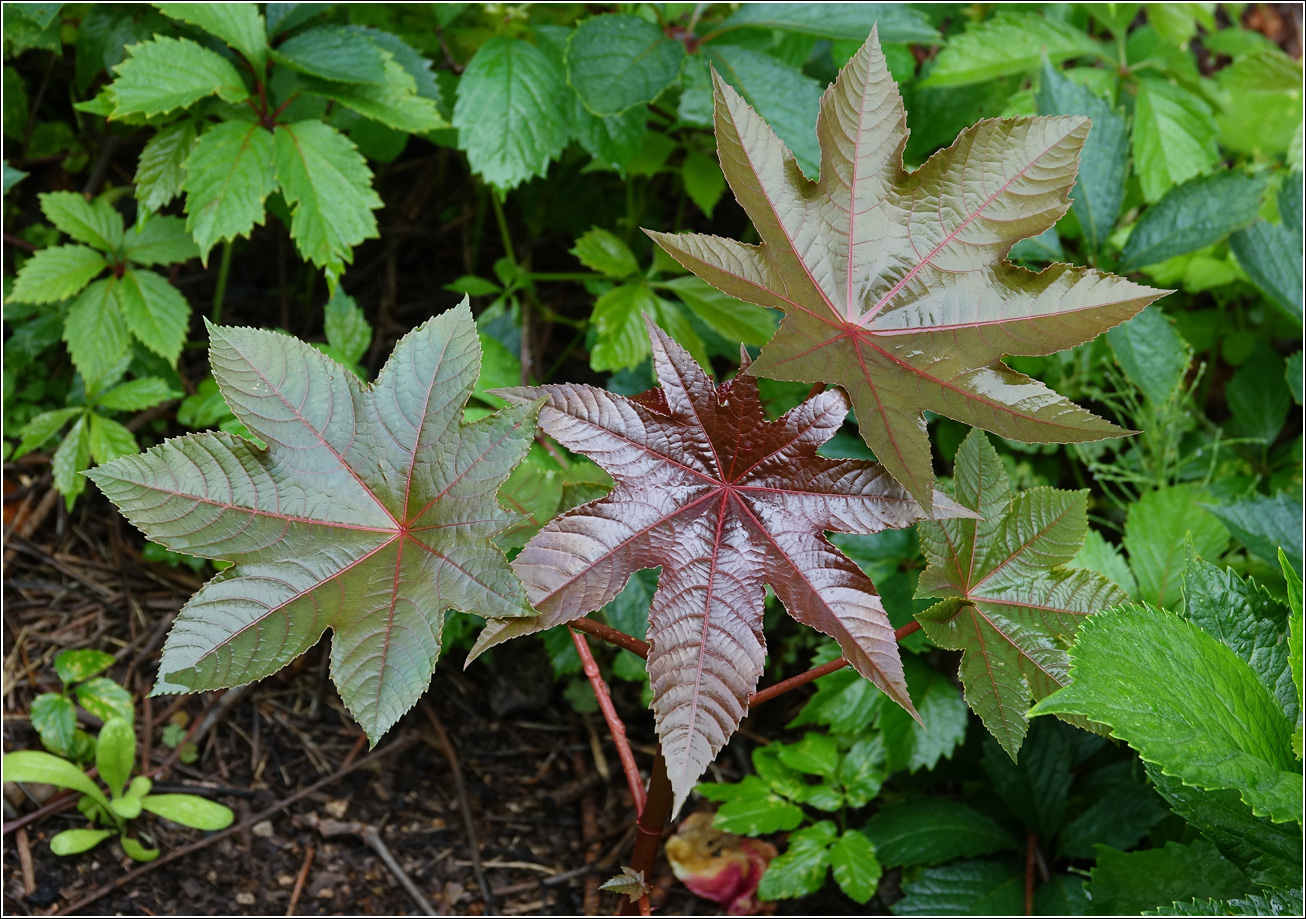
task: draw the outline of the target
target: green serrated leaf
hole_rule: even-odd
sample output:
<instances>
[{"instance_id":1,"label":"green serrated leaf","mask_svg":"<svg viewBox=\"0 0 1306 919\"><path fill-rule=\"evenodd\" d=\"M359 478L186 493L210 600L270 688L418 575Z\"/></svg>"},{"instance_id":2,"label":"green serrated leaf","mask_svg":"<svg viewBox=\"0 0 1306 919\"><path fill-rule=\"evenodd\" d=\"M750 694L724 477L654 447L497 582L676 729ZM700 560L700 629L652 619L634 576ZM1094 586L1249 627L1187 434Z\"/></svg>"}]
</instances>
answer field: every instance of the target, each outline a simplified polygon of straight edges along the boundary
<instances>
[{"instance_id":1,"label":"green serrated leaf","mask_svg":"<svg viewBox=\"0 0 1306 919\"><path fill-rule=\"evenodd\" d=\"M1279 822L1302 819L1302 788L1290 747L1291 725L1276 700L1247 663L1196 625L1170 612L1143 604L1125 605L1088 619L1071 651L1071 685L1034 706L1030 715L1054 713L1079 715L1110 727L1113 735L1134 747L1145 761L1157 764L1164 772L1198 788L1236 790L1255 813Z\"/></svg>"},{"instance_id":2,"label":"green serrated leaf","mask_svg":"<svg viewBox=\"0 0 1306 919\"><path fill-rule=\"evenodd\" d=\"M1177 332L1171 319L1157 306L1151 304L1133 318L1108 331L1106 337L1117 362L1130 380L1154 406L1161 406L1175 396L1183 381L1193 356L1192 349Z\"/></svg>"},{"instance_id":3,"label":"green serrated leaf","mask_svg":"<svg viewBox=\"0 0 1306 919\"><path fill-rule=\"evenodd\" d=\"M801 740L795 743L778 745L777 754L780 761L792 769L803 773L833 778L837 772L840 762L840 752L834 740L828 734L807 733Z\"/></svg>"},{"instance_id":4,"label":"green serrated leaf","mask_svg":"<svg viewBox=\"0 0 1306 919\"><path fill-rule=\"evenodd\" d=\"M1090 36L1073 26L1033 13L1000 13L984 21L970 26L960 35L952 36L939 54L934 69L919 85L923 87L955 86L979 82L1006 75L1024 73L1038 68L1042 54L1055 64L1069 58L1095 54L1098 45Z\"/></svg>"},{"instance_id":5,"label":"green serrated leaf","mask_svg":"<svg viewBox=\"0 0 1306 919\"><path fill-rule=\"evenodd\" d=\"M985 743L981 762L998 796L1028 831L1046 839L1052 838L1064 821L1075 753L1072 737L1077 732L1068 726L1052 720L1034 724L1027 742L1022 748L1018 759L1013 758L996 743L989 741Z\"/></svg>"},{"instance_id":6,"label":"green serrated leaf","mask_svg":"<svg viewBox=\"0 0 1306 919\"><path fill-rule=\"evenodd\" d=\"M1289 174L1279 193L1278 204L1281 222L1275 225L1262 220L1236 232L1230 238L1230 247L1238 261L1256 286L1300 325L1303 317L1303 286L1302 263L1299 255L1303 249L1303 191L1300 171Z\"/></svg>"},{"instance_id":7,"label":"green serrated leaf","mask_svg":"<svg viewBox=\"0 0 1306 919\"><path fill-rule=\"evenodd\" d=\"M625 14L607 14L584 20L574 31L567 43L566 64L568 81L589 111L600 117L619 115L634 106L650 103L676 79L685 56L685 47L683 43L666 35L657 25L637 16Z\"/></svg>"},{"instance_id":8,"label":"green serrated leaf","mask_svg":"<svg viewBox=\"0 0 1306 919\"><path fill-rule=\"evenodd\" d=\"M510 190L528 179L544 175L550 162L563 150L571 136L568 115L573 104L561 70L543 51L520 39L498 36L481 45L459 80L452 124L459 130L459 145L467 154L472 170L501 191ZM487 110L497 113L495 117L486 117Z\"/></svg>"},{"instance_id":9,"label":"green serrated leaf","mask_svg":"<svg viewBox=\"0 0 1306 919\"><path fill-rule=\"evenodd\" d=\"M1092 860L1095 856L1094 845L1105 844L1122 849L1132 848L1157 824L1168 815L1165 803L1152 788L1143 782L1130 778L1112 784L1092 800L1089 808L1065 824L1057 835L1057 853L1063 857Z\"/></svg>"},{"instance_id":10,"label":"green serrated leaf","mask_svg":"<svg viewBox=\"0 0 1306 919\"><path fill-rule=\"evenodd\" d=\"M863 905L867 904L877 889L882 870L875 848L864 834L855 830L847 830L829 847L828 858L834 879L844 893L856 902Z\"/></svg>"},{"instance_id":11,"label":"green serrated leaf","mask_svg":"<svg viewBox=\"0 0 1306 919\"><path fill-rule=\"evenodd\" d=\"M273 58L281 65L321 79L345 83L363 83L384 84L393 79L393 75L387 72L386 64L393 58L362 30L350 26L324 25L303 31L280 44L272 53Z\"/></svg>"},{"instance_id":12,"label":"green serrated leaf","mask_svg":"<svg viewBox=\"0 0 1306 919\"><path fill-rule=\"evenodd\" d=\"M933 769L941 758L951 758L955 750L964 740L968 721L967 704L951 680L944 674L934 670L913 655L907 655L903 662L908 687L920 718L919 722L898 706L885 706L878 723L885 743L888 770L892 772L904 769L915 772L922 768Z\"/></svg>"},{"instance_id":13,"label":"green serrated leaf","mask_svg":"<svg viewBox=\"0 0 1306 919\"><path fill-rule=\"evenodd\" d=\"M59 245L39 250L23 263L7 300L14 302L38 304L57 302L75 295L108 266L104 256L89 247L77 245Z\"/></svg>"},{"instance_id":14,"label":"green serrated leaf","mask_svg":"<svg viewBox=\"0 0 1306 919\"><path fill-rule=\"evenodd\" d=\"M686 155L681 168L681 175L686 193L694 203L709 219L726 188L725 179L716 161L710 157L691 149Z\"/></svg>"},{"instance_id":15,"label":"green serrated leaf","mask_svg":"<svg viewBox=\"0 0 1306 919\"><path fill-rule=\"evenodd\" d=\"M923 12L898 3L749 3L742 5L720 25L722 31L743 28L774 30L835 40L864 41L873 27L878 28L880 40L886 42L916 42L926 44L938 43L939 35Z\"/></svg>"},{"instance_id":16,"label":"green serrated leaf","mask_svg":"<svg viewBox=\"0 0 1306 919\"><path fill-rule=\"evenodd\" d=\"M1067 563L1067 567L1090 569L1104 575L1123 590L1131 598L1137 595L1137 583L1118 547L1106 541L1098 530L1089 529L1084 545L1072 560Z\"/></svg>"},{"instance_id":17,"label":"green serrated leaf","mask_svg":"<svg viewBox=\"0 0 1306 919\"><path fill-rule=\"evenodd\" d=\"M67 345L74 364L86 380L88 389L95 389L128 351L131 335L119 304L117 278L107 278L93 283L80 294L70 307L64 326L63 338Z\"/></svg>"},{"instance_id":18,"label":"green serrated leaf","mask_svg":"<svg viewBox=\"0 0 1306 919\"><path fill-rule=\"evenodd\" d=\"M1190 535L1197 555L1210 561L1218 560L1228 543L1228 534L1220 522L1199 505L1206 492L1199 486L1190 484L1169 487L1146 493L1128 507L1123 544L1129 554L1129 563L1138 584L1138 598L1152 604L1170 609L1177 608L1181 597L1183 573L1187 557L1186 540Z\"/></svg>"},{"instance_id":19,"label":"green serrated leaf","mask_svg":"<svg viewBox=\"0 0 1306 919\"><path fill-rule=\"evenodd\" d=\"M189 329L190 306L180 292L162 276L152 271L141 269L130 269L123 274L116 289L120 309L129 329L145 346L175 366Z\"/></svg>"},{"instance_id":20,"label":"green serrated leaf","mask_svg":"<svg viewBox=\"0 0 1306 919\"><path fill-rule=\"evenodd\" d=\"M140 153L135 179L137 201L148 210L157 211L169 203L182 192L186 173L185 166L196 140L196 129L193 120L185 119L162 128L146 142Z\"/></svg>"},{"instance_id":21,"label":"green serrated leaf","mask_svg":"<svg viewBox=\"0 0 1306 919\"><path fill-rule=\"evenodd\" d=\"M151 408L165 401L181 398L183 394L172 389L168 382L158 377L143 377L123 383L96 397L95 403L98 407L111 410L135 412Z\"/></svg>"},{"instance_id":22,"label":"green serrated leaf","mask_svg":"<svg viewBox=\"0 0 1306 919\"><path fill-rule=\"evenodd\" d=\"M1233 171L1222 171L1212 175L1195 178L1169 190L1160 200L1147 210L1134 226L1120 257L1118 269L1124 273L1219 243L1233 232L1255 221L1268 178L1264 174L1255 176Z\"/></svg>"},{"instance_id":23,"label":"green serrated leaf","mask_svg":"<svg viewBox=\"0 0 1306 919\"><path fill-rule=\"evenodd\" d=\"M1223 505L1206 504L1202 506L1227 527L1232 534L1255 556L1271 564L1277 563L1279 549L1283 548L1289 561L1300 576L1302 570L1303 544L1302 531L1303 511L1301 502L1284 491L1272 497L1261 497ZM1208 559L1216 556L1202 554Z\"/></svg>"},{"instance_id":24,"label":"green serrated leaf","mask_svg":"<svg viewBox=\"0 0 1306 919\"><path fill-rule=\"evenodd\" d=\"M893 914L901 916L977 915L1021 915L1024 911L1024 872L1012 863L980 860L956 862L926 869L902 885L904 897L893 905Z\"/></svg>"},{"instance_id":25,"label":"green serrated leaf","mask_svg":"<svg viewBox=\"0 0 1306 919\"><path fill-rule=\"evenodd\" d=\"M287 202L292 208L291 235L302 256L320 267L339 262L351 263L353 247L378 234L374 212L383 204L371 186L372 174L356 147L345 136L323 122L309 120L278 126L274 132L276 176Z\"/></svg>"},{"instance_id":26,"label":"green serrated leaf","mask_svg":"<svg viewBox=\"0 0 1306 919\"><path fill-rule=\"evenodd\" d=\"M66 506L70 509L75 499L85 490L85 478L78 474L90 464L89 426L84 413L73 425L51 459L53 481L57 491L65 497Z\"/></svg>"},{"instance_id":27,"label":"green serrated leaf","mask_svg":"<svg viewBox=\"0 0 1306 919\"><path fill-rule=\"evenodd\" d=\"M1199 839L1191 847L1168 841L1164 847L1126 853L1107 846L1097 846L1097 862L1091 874L1088 887L1095 913L1102 915L1137 915L1145 910L1167 905L1177 900L1196 897L1230 898L1249 892L1250 882L1245 875L1229 862L1207 841Z\"/></svg>"},{"instance_id":28,"label":"green serrated leaf","mask_svg":"<svg viewBox=\"0 0 1306 919\"><path fill-rule=\"evenodd\" d=\"M193 237L206 264L209 252L217 242L248 235L255 224L262 224L264 217L264 200L276 189L277 179L273 135L259 125L241 121L225 121L206 131L199 139L186 163L186 227Z\"/></svg>"},{"instance_id":29,"label":"green serrated leaf","mask_svg":"<svg viewBox=\"0 0 1306 919\"><path fill-rule=\"evenodd\" d=\"M595 303L591 321L596 334L596 340L590 354L591 368L601 371L611 371L634 367L646 358L649 352L648 336L642 318L643 314L656 315L658 310L657 300L646 281L641 280L619 286L604 294Z\"/></svg>"},{"instance_id":30,"label":"green serrated leaf","mask_svg":"<svg viewBox=\"0 0 1306 919\"><path fill-rule=\"evenodd\" d=\"M53 192L39 195L41 210L56 227L77 242L92 246L106 253L113 253L123 244L124 222L122 216L103 197L88 201L80 194L73 192Z\"/></svg>"},{"instance_id":31,"label":"green serrated leaf","mask_svg":"<svg viewBox=\"0 0 1306 919\"><path fill-rule=\"evenodd\" d=\"M195 25L215 36L241 53L258 71L262 71L268 53L267 30L256 5L248 3L157 3L157 8L167 16Z\"/></svg>"},{"instance_id":32,"label":"green serrated leaf","mask_svg":"<svg viewBox=\"0 0 1306 919\"><path fill-rule=\"evenodd\" d=\"M92 462L97 464L111 461L120 457L136 453L139 448L134 436L131 431L118 422L97 414L90 414L89 419L89 448Z\"/></svg>"},{"instance_id":33,"label":"green serrated leaf","mask_svg":"<svg viewBox=\"0 0 1306 919\"><path fill-rule=\"evenodd\" d=\"M127 260L135 265L148 266L186 261L199 255L199 251L181 218L170 216L152 215L143 226L139 224L127 233L123 251Z\"/></svg>"},{"instance_id":34,"label":"green serrated leaf","mask_svg":"<svg viewBox=\"0 0 1306 919\"><path fill-rule=\"evenodd\" d=\"M357 363L367 351L372 339L372 329L357 302L338 286L324 309L324 330L328 343L340 353L348 363ZM509 386L520 381L515 379Z\"/></svg>"},{"instance_id":35,"label":"green serrated leaf","mask_svg":"<svg viewBox=\"0 0 1306 919\"><path fill-rule=\"evenodd\" d=\"M18 458L40 447L61 430L68 421L84 412L82 407L70 407L44 412L33 417L19 432L20 442L14 453L14 458Z\"/></svg>"},{"instance_id":36,"label":"green serrated leaf","mask_svg":"<svg viewBox=\"0 0 1306 919\"><path fill-rule=\"evenodd\" d=\"M665 286L673 291L698 318L728 341L738 341L748 345L762 346L769 341L778 325L778 318L775 311L738 300L717 290L697 276L687 275L665 282Z\"/></svg>"},{"instance_id":37,"label":"green serrated leaf","mask_svg":"<svg viewBox=\"0 0 1306 919\"><path fill-rule=\"evenodd\" d=\"M1145 199L1149 202L1158 202L1171 187L1213 169L1220 160L1215 142L1217 127L1210 106L1202 99L1177 84L1142 75L1135 104L1133 139L1134 168L1138 175Z\"/></svg>"},{"instance_id":38,"label":"green serrated leaf","mask_svg":"<svg viewBox=\"0 0 1306 919\"><path fill-rule=\"evenodd\" d=\"M241 75L228 59L188 39L159 36L150 41L127 46L127 59L113 69L118 76L110 85L114 107L113 116L141 115L151 117L189 106L199 100L215 94L228 103L241 103L250 95Z\"/></svg>"}]
</instances>

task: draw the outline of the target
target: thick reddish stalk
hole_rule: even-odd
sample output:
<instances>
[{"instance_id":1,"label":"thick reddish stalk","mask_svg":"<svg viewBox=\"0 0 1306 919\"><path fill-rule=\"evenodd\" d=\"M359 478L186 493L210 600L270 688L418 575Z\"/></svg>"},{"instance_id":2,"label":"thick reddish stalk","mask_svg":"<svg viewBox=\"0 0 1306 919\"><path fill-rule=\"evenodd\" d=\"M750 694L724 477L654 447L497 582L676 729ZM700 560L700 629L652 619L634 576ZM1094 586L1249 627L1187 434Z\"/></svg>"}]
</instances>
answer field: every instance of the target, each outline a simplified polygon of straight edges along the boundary
<instances>
[{"instance_id":1,"label":"thick reddish stalk","mask_svg":"<svg viewBox=\"0 0 1306 919\"><path fill-rule=\"evenodd\" d=\"M643 813L646 798L641 777L628 740L625 726L615 709L606 683L603 679L596 661L586 639L573 627L569 631L582 662L584 671L590 683L617 750L637 812Z\"/></svg>"},{"instance_id":2,"label":"thick reddish stalk","mask_svg":"<svg viewBox=\"0 0 1306 919\"><path fill-rule=\"evenodd\" d=\"M669 818L674 797L663 756L659 750L655 758L650 779L646 804L639 816L637 823L637 833L630 866L636 871L641 872L645 883L651 885L657 856L665 827ZM635 915L637 908L642 908L647 898L641 898L640 907L626 900L622 902L621 915Z\"/></svg>"},{"instance_id":3,"label":"thick reddish stalk","mask_svg":"<svg viewBox=\"0 0 1306 919\"><path fill-rule=\"evenodd\" d=\"M650 648L648 643L635 638L607 625L588 618L583 618L571 622L570 626L616 646L630 651L641 657L647 659Z\"/></svg>"}]
</instances>

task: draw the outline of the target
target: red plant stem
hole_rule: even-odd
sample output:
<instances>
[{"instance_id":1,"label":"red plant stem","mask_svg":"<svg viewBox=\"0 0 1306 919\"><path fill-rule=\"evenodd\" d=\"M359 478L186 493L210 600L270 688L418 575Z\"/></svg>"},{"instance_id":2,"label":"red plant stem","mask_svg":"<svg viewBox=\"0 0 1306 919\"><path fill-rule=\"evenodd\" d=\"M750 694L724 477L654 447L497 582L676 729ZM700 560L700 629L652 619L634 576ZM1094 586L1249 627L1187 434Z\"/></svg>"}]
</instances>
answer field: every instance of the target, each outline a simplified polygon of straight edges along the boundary
<instances>
[{"instance_id":1,"label":"red plant stem","mask_svg":"<svg viewBox=\"0 0 1306 919\"><path fill-rule=\"evenodd\" d=\"M674 796L661 750L655 757L650 779L646 803L637 820L637 834L632 855L631 868L642 873L645 883L650 885L665 826L669 818ZM621 915L635 915L637 906L627 900L623 900Z\"/></svg>"},{"instance_id":2,"label":"red plant stem","mask_svg":"<svg viewBox=\"0 0 1306 919\"><path fill-rule=\"evenodd\" d=\"M647 659L651 646L646 642L634 638L616 629L592 619L582 618L569 623L571 627L584 632L618 647L628 650L642 658Z\"/></svg>"},{"instance_id":3,"label":"red plant stem","mask_svg":"<svg viewBox=\"0 0 1306 919\"><path fill-rule=\"evenodd\" d=\"M1027 839L1025 882L1024 916L1033 916L1035 885L1035 874L1037 858L1037 835L1029 833Z\"/></svg>"},{"instance_id":4,"label":"red plant stem","mask_svg":"<svg viewBox=\"0 0 1306 919\"><path fill-rule=\"evenodd\" d=\"M643 812L646 798L641 776L628 740L625 726L615 709L606 683L602 677L598 666L586 639L573 627L569 631L581 659L584 671L590 683L617 750L637 812Z\"/></svg>"}]
</instances>

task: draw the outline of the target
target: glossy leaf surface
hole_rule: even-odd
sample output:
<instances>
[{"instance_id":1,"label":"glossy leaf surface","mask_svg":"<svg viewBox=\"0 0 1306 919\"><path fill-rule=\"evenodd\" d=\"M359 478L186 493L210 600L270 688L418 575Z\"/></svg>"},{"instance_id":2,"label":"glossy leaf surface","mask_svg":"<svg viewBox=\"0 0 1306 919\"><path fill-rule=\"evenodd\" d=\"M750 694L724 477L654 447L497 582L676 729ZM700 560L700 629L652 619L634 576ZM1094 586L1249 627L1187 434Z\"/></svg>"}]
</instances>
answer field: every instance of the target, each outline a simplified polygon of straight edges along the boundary
<instances>
[{"instance_id":1,"label":"glossy leaf surface","mask_svg":"<svg viewBox=\"0 0 1306 919\"><path fill-rule=\"evenodd\" d=\"M930 500L933 475L922 410L927 409L1014 439L1036 442L1077 442L1125 433L1002 363L1004 354L1039 355L1070 348L1131 317L1162 293L1092 269L1055 265L1035 274L1003 260L1014 242L1041 234L1064 214L1090 121L1079 116L982 121L912 174L904 171L905 112L874 32L823 97L817 127L821 157L819 182L806 179L785 144L724 80L716 80L716 136L723 172L763 241L758 248L713 236L649 233L664 249L705 281L739 299L785 310L786 320L754 366L756 374L777 379L834 382L848 391L865 440L880 461L926 507Z\"/></svg>"},{"instance_id":2,"label":"glossy leaf surface","mask_svg":"<svg viewBox=\"0 0 1306 919\"><path fill-rule=\"evenodd\" d=\"M1078 553L1087 531L1086 494L1037 487L1013 496L997 452L982 433L972 432L959 450L955 472L956 500L983 518L926 522L918 530L929 565L918 584L918 595L945 598L918 616L927 635L939 646L963 652L960 674L968 703L1013 759L1029 727L1024 715L1031 699L1039 700L1067 683L1068 661L1065 648L1085 617L1128 598L1109 580L1095 571L1065 567Z\"/></svg>"},{"instance_id":3,"label":"glossy leaf surface","mask_svg":"<svg viewBox=\"0 0 1306 919\"><path fill-rule=\"evenodd\" d=\"M762 625L764 583L770 585L793 617L838 640L844 657L904 707L912 710L893 631L869 578L823 536L826 531L869 533L909 525L924 516L920 506L875 463L820 458L815 449L839 430L849 407L843 393L827 390L772 423L765 420L754 377L745 372L718 388L681 347L646 319L660 388L630 400L589 386L569 384L499 391L517 403L546 396L540 424L551 436L603 466L618 483L610 494L556 519L531 540L513 563L541 617L529 622L491 623L478 641L473 654L509 638L578 619L610 602L636 570L662 566L649 617L649 669L656 722L678 806L738 725L760 676L765 652ZM941 495L940 513L959 512Z\"/></svg>"},{"instance_id":4,"label":"glossy leaf surface","mask_svg":"<svg viewBox=\"0 0 1306 919\"><path fill-rule=\"evenodd\" d=\"M495 494L531 443L535 405L516 406L466 425L461 413L479 373L480 347L466 304L421 326L403 339L371 388L314 348L276 333L210 326L213 376L236 417L270 447L265 451L223 432L192 435L95 469L91 478L149 538L173 550L237 563L204 586L179 614L165 647L155 694L235 686L272 674L312 646L327 628L333 629L332 674L347 706L374 741L425 692L438 653L443 612L450 608L499 618L526 615L525 592L492 539L517 518L499 506Z\"/></svg>"}]
</instances>

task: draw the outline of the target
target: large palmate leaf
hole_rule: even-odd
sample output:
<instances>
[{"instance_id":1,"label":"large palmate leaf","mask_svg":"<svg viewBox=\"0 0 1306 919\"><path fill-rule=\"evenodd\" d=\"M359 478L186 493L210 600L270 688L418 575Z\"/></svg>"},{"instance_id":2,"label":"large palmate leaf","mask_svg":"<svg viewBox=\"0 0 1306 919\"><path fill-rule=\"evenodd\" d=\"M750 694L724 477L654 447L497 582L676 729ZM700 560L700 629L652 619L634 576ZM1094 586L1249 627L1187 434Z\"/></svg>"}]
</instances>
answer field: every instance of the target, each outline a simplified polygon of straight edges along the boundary
<instances>
[{"instance_id":1,"label":"large palmate leaf","mask_svg":"<svg viewBox=\"0 0 1306 919\"><path fill-rule=\"evenodd\" d=\"M933 475L922 410L928 409L1011 438L1039 442L1077 442L1125 433L1002 363L1003 354L1044 355L1080 344L1137 313L1162 293L1092 269L1054 265L1036 274L1003 260L1014 242L1041 234L1065 212L1090 121L1079 116L989 120L963 131L954 144L911 174L901 166L907 128L901 100L874 32L822 99L817 131L821 150L820 179L813 184L802 175L787 147L729 85L717 79L715 104L718 152L726 178L763 239L758 248L713 236L649 234L688 269L735 298L786 311L783 325L753 367L756 374L777 379L835 382L849 393L864 439L887 469L927 508Z\"/></svg>"},{"instance_id":2,"label":"large palmate leaf","mask_svg":"<svg viewBox=\"0 0 1306 919\"><path fill-rule=\"evenodd\" d=\"M909 525L924 516L918 504L875 463L818 457L815 449L839 430L849 406L841 392L825 391L774 422L765 421L754 377L746 371L717 388L686 352L646 318L660 388L630 400L589 386L570 384L497 391L517 403L547 396L540 418L542 428L569 448L585 453L612 475L617 486L605 497L564 514L536 534L513 563L541 617L530 621L491 623L477 642L473 655L506 639L581 618L612 600L635 571L659 566L663 569L649 615L649 666L655 717L678 807L736 728L760 676L765 652L762 625L764 583L769 584L793 617L835 638L851 664L907 709L912 710L892 628L868 576L826 540L824 532L868 533ZM939 495L940 513L964 513Z\"/></svg>"},{"instance_id":3,"label":"large palmate leaf","mask_svg":"<svg viewBox=\"0 0 1306 919\"><path fill-rule=\"evenodd\" d=\"M945 598L917 616L928 636L939 646L964 652L959 670L967 702L1014 759L1029 726L1024 715L1031 699L1040 700L1068 682L1066 647L1085 616L1128 599L1116 585L1092 569L1066 567L1079 551L1087 533L1086 494L1038 487L1012 496L1002 462L984 434L972 430L958 451L955 472L956 500L983 519L951 519L924 523L917 529L929 566L919 580L917 595Z\"/></svg>"},{"instance_id":4,"label":"large palmate leaf","mask_svg":"<svg viewBox=\"0 0 1306 919\"><path fill-rule=\"evenodd\" d=\"M514 406L471 424L462 423L463 407L477 380L481 353L467 301L404 336L372 387L312 347L282 335L249 329L210 327L212 374L235 415L268 449L223 433L194 434L97 468L89 476L149 538L175 551L237 563L203 587L178 615L163 653L155 694L235 686L270 675L311 647L328 627L333 630L332 674L347 706L374 741L425 692L438 654L443 614L449 607L497 618L528 615L523 588L492 539L518 518L499 506L494 495L531 444L537 403Z\"/></svg>"}]
</instances>

